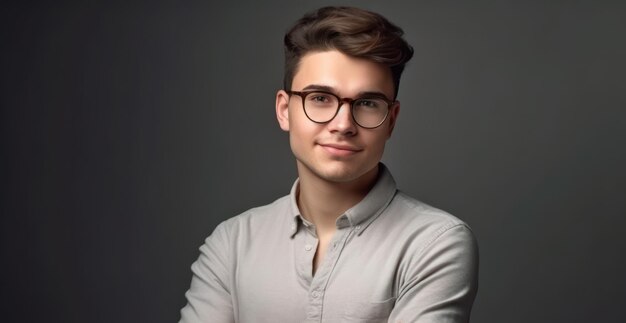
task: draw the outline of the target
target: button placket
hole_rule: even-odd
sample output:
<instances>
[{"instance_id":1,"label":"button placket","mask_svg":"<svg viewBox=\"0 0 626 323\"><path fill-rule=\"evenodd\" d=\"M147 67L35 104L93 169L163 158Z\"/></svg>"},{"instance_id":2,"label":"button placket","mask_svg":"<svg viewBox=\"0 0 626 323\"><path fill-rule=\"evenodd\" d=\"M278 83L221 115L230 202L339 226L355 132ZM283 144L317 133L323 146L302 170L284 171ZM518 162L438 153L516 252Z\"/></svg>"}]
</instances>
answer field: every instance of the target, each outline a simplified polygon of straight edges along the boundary
<instances>
[{"instance_id":1,"label":"button placket","mask_svg":"<svg viewBox=\"0 0 626 323\"><path fill-rule=\"evenodd\" d=\"M315 245L317 245L316 239L306 230L301 230L296 233L294 241L295 244L294 253L298 275L302 280L303 286L310 290L313 279L312 272L312 267L314 255Z\"/></svg>"},{"instance_id":2,"label":"button placket","mask_svg":"<svg viewBox=\"0 0 626 323\"><path fill-rule=\"evenodd\" d=\"M342 249L350 235L354 234L349 227L347 228L339 228L336 233L329 247L329 251L325 257L326 257L317 271L311 282L309 296L309 303L307 311L308 319L317 321L323 319L323 315L324 301L327 297L326 290L329 280L336 265Z\"/></svg>"}]
</instances>

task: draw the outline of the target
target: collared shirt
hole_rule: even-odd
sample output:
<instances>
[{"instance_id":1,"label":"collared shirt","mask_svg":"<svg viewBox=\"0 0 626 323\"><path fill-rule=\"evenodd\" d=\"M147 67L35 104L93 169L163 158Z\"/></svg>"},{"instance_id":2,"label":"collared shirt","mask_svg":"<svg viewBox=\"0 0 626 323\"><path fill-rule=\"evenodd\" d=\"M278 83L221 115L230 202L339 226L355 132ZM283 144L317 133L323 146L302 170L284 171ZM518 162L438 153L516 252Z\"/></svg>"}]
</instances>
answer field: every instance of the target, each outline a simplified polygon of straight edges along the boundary
<instances>
[{"instance_id":1,"label":"collared shirt","mask_svg":"<svg viewBox=\"0 0 626 323\"><path fill-rule=\"evenodd\" d=\"M363 200L337 218L337 230L329 245L322 263L313 275L313 260L318 243L315 227L301 216L296 202L297 180L292 187L291 194L263 207L255 208L221 223L200 248L200 256L192 266L193 275L190 288L186 294L188 303L181 311L181 322L405 322L467 322L477 290L478 260L477 244L469 227L456 217L411 198L396 189L395 181L385 166L380 164L379 176L375 185Z\"/></svg>"}]
</instances>

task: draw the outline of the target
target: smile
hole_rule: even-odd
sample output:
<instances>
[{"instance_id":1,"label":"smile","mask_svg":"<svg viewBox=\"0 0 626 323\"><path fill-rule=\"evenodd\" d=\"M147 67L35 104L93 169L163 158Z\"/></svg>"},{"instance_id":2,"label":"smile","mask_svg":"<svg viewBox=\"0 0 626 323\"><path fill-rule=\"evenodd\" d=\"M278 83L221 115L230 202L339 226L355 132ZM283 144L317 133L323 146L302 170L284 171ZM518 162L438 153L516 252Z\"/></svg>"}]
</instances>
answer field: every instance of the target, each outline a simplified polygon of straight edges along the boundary
<instances>
[{"instance_id":1,"label":"smile","mask_svg":"<svg viewBox=\"0 0 626 323\"><path fill-rule=\"evenodd\" d=\"M362 149L352 146L348 145L330 144L320 144L321 147L328 153L334 156L350 156L362 151Z\"/></svg>"}]
</instances>

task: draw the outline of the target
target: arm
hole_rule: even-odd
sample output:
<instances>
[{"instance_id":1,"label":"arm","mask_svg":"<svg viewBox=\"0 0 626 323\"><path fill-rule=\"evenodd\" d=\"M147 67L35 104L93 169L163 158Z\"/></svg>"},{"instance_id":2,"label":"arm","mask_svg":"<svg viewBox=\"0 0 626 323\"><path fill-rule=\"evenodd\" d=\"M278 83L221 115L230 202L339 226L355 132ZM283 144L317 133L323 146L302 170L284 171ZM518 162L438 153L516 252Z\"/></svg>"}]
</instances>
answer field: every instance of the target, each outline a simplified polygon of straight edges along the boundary
<instances>
[{"instance_id":1,"label":"arm","mask_svg":"<svg viewBox=\"0 0 626 323\"><path fill-rule=\"evenodd\" d=\"M179 323L214 322L223 323L234 322L234 315L231 295L230 290L230 280L229 278L231 274L229 256L229 241L226 229L223 222L214 231L211 236L206 239L205 244L200 247L200 256L191 266L193 274L190 289L186 292L187 304L181 311L181 319Z\"/></svg>"},{"instance_id":2,"label":"arm","mask_svg":"<svg viewBox=\"0 0 626 323\"><path fill-rule=\"evenodd\" d=\"M469 228L461 223L446 229L437 236L411 259L403 276L398 298L390 316L389 322L452 323L469 322L470 312L478 288L478 247L473 235Z\"/></svg>"}]
</instances>

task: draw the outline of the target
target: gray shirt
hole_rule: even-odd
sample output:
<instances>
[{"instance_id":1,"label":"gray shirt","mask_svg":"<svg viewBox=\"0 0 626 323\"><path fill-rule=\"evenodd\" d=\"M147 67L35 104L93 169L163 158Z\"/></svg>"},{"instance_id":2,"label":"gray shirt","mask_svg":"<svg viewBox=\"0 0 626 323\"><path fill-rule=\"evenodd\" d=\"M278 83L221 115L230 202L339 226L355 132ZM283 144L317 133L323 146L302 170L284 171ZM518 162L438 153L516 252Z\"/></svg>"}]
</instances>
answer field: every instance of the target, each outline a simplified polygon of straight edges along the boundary
<instances>
[{"instance_id":1,"label":"gray shirt","mask_svg":"<svg viewBox=\"0 0 626 323\"><path fill-rule=\"evenodd\" d=\"M200 256L192 266L193 275L190 288L186 294L188 303L181 311L181 322L405 322L467 322L477 290L478 260L478 248L472 233L467 225L453 216L409 197L396 189L395 181L384 165L380 164L380 174L376 184L364 199L336 220L337 230L319 267L313 277L312 265L318 242L313 224L301 217L296 202L297 180L290 194L264 207L255 208L221 223L200 248Z\"/></svg>"}]
</instances>

